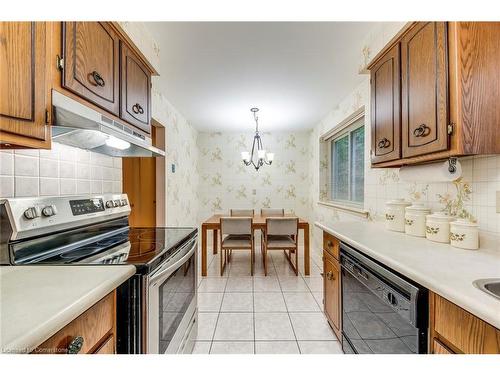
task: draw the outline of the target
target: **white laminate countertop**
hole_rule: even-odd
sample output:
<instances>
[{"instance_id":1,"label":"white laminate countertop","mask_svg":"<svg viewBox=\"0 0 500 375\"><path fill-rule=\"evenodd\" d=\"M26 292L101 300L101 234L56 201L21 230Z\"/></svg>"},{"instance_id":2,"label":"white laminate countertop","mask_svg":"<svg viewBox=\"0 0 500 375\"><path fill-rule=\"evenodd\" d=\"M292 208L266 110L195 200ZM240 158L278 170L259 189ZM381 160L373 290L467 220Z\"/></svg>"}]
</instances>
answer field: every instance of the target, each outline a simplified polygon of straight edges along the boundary
<instances>
[{"instance_id":1,"label":"white laminate countertop","mask_svg":"<svg viewBox=\"0 0 500 375\"><path fill-rule=\"evenodd\" d=\"M383 224L367 222L346 222L340 221L328 227L318 222L315 225L362 252L403 275L440 295L496 327L500 329L500 300L473 286L473 281L478 279L495 278L500 278L500 241L495 238L487 244L481 244L480 250L465 250L454 248L449 245L432 242L424 238L419 238L396 232L387 231Z\"/></svg>"},{"instance_id":2,"label":"white laminate countertop","mask_svg":"<svg viewBox=\"0 0 500 375\"><path fill-rule=\"evenodd\" d=\"M10 353L29 352L42 343L125 281L135 273L135 267L130 265L96 266L37 266L0 266L0 353Z\"/></svg>"}]
</instances>

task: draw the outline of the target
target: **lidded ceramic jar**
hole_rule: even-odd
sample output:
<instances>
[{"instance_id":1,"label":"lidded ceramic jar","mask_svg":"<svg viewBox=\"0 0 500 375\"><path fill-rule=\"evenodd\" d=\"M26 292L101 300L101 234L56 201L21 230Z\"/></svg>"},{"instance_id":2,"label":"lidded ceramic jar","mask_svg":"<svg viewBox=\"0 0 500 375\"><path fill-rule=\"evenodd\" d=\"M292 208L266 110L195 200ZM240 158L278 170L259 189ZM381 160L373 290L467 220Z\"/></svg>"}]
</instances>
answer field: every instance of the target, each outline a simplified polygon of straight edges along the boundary
<instances>
[{"instance_id":1,"label":"lidded ceramic jar","mask_svg":"<svg viewBox=\"0 0 500 375\"><path fill-rule=\"evenodd\" d=\"M385 223L386 229L394 231L403 232L405 231L405 223L404 219L405 213L405 207L412 205L403 199L395 199L390 201L386 202Z\"/></svg>"},{"instance_id":2,"label":"lidded ceramic jar","mask_svg":"<svg viewBox=\"0 0 500 375\"><path fill-rule=\"evenodd\" d=\"M466 249L475 250L479 248L479 235L478 224L471 221L467 219L458 219L450 224L450 242L452 246L459 248Z\"/></svg>"},{"instance_id":3,"label":"lidded ceramic jar","mask_svg":"<svg viewBox=\"0 0 500 375\"><path fill-rule=\"evenodd\" d=\"M410 206L405 208L405 233L411 235L421 237L426 237L426 216L430 214L431 212L430 208L426 207L420 203L415 203Z\"/></svg>"},{"instance_id":4,"label":"lidded ceramic jar","mask_svg":"<svg viewBox=\"0 0 500 375\"><path fill-rule=\"evenodd\" d=\"M426 238L431 241L443 243L450 243L450 222L456 220L456 218L448 215L444 212L438 212L433 214L427 215L426 220Z\"/></svg>"}]
</instances>

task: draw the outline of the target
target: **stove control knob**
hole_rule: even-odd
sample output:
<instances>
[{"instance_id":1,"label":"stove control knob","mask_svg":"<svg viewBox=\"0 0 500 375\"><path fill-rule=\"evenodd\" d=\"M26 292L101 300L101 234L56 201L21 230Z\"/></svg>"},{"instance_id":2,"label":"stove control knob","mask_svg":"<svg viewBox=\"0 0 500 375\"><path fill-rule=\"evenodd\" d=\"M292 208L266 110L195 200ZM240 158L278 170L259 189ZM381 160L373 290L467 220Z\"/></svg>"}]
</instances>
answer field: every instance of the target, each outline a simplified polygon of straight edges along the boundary
<instances>
[{"instance_id":1,"label":"stove control knob","mask_svg":"<svg viewBox=\"0 0 500 375\"><path fill-rule=\"evenodd\" d=\"M127 206L127 204L128 204L126 199L122 199L121 202L121 206Z\"/></svg>"},{"instance_id":2,"label":"stove control knob","mask_svg":"<svg viewBox=\"0 0 500 375\"><path fill-rule=\"evenodd\" d=\"M116 199L118 200L114 200L114 207L119 207L120 205L120 200Z\"/></svg>"},{"instance_id":3,"label":"stove control knob","mask_svg":"<svg viewBox=\"0 0 500 375\"><path fill-rule=\"evenodd\" d=\"M57 209L55 205L50 205L43 208L42 211L43 216L49 217L57 214Z\"/></svg>"},{"instance_id":4,"label":"stove control knob","mask_svg":"<svg viewBox=\"0 0 500 375\"><path fill-rule=\"evenodd\" d=\"M114 204L112 200L107 200L105 204L107 208L113 208L114 206Z\"/></svg>"},{"instance_id":5,"label":"stove control knob","mask_svg":"<svg viewBox=\"0 0 500 375\"><path fill-rule=\"evenodd\" d=\"M24 211L24 217L29 220L34 219L38 217L40 217L41 213L40 209L41 208L33 206L35 207L30 207Z\"/></svg>"}]
</instances>

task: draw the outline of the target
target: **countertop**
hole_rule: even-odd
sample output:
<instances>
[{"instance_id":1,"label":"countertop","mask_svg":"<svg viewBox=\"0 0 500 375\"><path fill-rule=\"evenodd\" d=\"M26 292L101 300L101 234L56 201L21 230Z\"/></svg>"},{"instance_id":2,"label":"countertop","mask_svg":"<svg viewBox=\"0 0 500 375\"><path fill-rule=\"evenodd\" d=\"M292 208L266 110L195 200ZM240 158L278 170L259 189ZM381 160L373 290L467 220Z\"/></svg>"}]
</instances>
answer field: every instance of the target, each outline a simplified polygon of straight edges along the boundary
<instances>
[{"instance_id":1,"label":"countertop","mask_svg":"<svg viewBox=\"0 0 500 375\"><path fill-rule=\"evenodd\" d=\"M40 266L0 266L0 352L9 353L29 352L42 343L129 278L135 273L135 267L130 265L118 266Z\"/></svg>"},{"instance_id":2,"label":"countertop","mask_svg":"<svg viewBox=\"0 0 500 375\"><path fill-rule=\"evenodd\" d=\"M476 288L472 282L478 279L493 278L500 278L500 241L496 237L483 242L479 250L464 250L455 248L449 245L432 242L424 238L413 237L405 234L386 230L383 224L370 222L348 222L340 221L329 227L316 221L315 225L362 252L412 280L433 291L492 325L500 329L500 300Z\"/></svg>"}]
</instances>

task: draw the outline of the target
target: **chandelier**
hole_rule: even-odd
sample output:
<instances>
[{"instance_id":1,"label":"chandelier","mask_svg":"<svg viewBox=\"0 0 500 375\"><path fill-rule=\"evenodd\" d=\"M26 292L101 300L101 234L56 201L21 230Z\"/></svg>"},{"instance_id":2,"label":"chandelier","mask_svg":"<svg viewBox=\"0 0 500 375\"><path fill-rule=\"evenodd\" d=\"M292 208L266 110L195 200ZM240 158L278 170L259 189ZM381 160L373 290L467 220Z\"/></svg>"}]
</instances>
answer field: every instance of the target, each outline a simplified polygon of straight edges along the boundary
<instances>
[{"instance_id":1,"label":"chandelier","mask_svg":"<svg viewBox=\"0 0 500 375\"><path fill-rule=\"evenodd\" d=\"M266 153L266 151L263 147L261 138L258 129L258 116L255 114L260 110L257 108L252 108L250 109L253 114L256 125L256 129L254 137L253 142L251 153L245 151L241 152L241 156L243 163L247 166L253 165L256 171L258 171L260 167L264 165L264 164L271 165L274 158L274 153Z\"/></svg>"}]
</instances>

